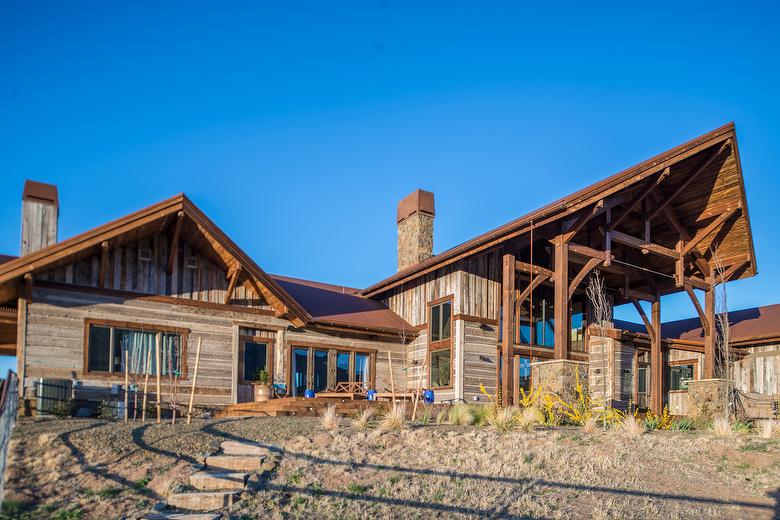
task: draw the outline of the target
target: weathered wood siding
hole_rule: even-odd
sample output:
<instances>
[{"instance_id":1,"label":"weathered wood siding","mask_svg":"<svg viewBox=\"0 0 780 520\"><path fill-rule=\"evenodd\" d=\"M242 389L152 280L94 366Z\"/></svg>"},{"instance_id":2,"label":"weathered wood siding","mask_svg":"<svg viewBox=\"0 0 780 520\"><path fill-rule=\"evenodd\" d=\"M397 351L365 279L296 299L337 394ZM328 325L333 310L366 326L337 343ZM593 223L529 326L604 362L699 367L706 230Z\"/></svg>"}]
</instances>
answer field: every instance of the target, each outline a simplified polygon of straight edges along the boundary
<instances>
[{"instance_id":1,"label":"weathered wood siding","mask_svg":"<svg viewBox=\"0 0 780 520\"><path fill-rule=\"evenodd\" d=\"M480 391L479 385L482 384L491 395L496 395L496 364L498 363L497 348L498 327L470 321L462 321L465 330L464 337L463 353L464 358L463 397L467 402L472 402L475 396L479 397L479 402L485 402L486 398Z\"/></svg>"},{"instance_id":2,"label":"weathered wood siding","mask_svg":"<svg viewBox=\"0 0 780 520\"><path fill-rule=\"evenodd\" d=\"M734 363L734 376L736 388L744 393L755 393L770 396L780 396L780 346L775 345L773 350L764 350L750 354L743 359Z\"/></svg>"},{"instance_id":3,"label":"weathered wood siding","mask_svg":"<svg viewBox=\"0 0 780 520\"><path fill-rule=\"evenodd\" d=\"M269 316L188 305L128 298L94 292L73 291L62 288L48 288L36 287L26 313L26 374L28 378L46 377L75 379L82 383L81 390L86 398L95 398L102 393L105 399L112 384L123 384L124 374L106 375L85 372L84 361L85 319L109 320L163 327L190 329L187 338L187 372L181 380L180 401L194 369L197 341L203 338L195 402L202 405L226 405L237 401L238 339L239 326L255 328L274 338L274 381L285 382L289 347L297 342L371 349L376 350L376 385L378 389L390 388L387 352L391 353L396 384L405 382L403 362L406 355L406 346L399 343L338 337L314 331L290 329L290 322ZM163 393L167 395L167 386L164 380Z\"/></svg>"},{"instance_id":4,"label":"weathered wood siding","mask_svg":"<svg viewBox=\"0 0 780 520\"><path fill-rule=\"evenodd\" d=\"M171 274L167 273L168 255L170 250L169 239L164 233L145 239L120 247L109 249L106 275L102 288L131 292L169 296L214 303L224 303L228 286L227 273L223 268L182 240ZM98 288L101 265L101 253L41 274L39 280ZM242 285L237 285L231 299L230 304L271 309L267 302ZM150 254L150 260L140 260L139 249ZM193 258L195 267L187 267L188 258Z\"/></svg>"}]
</instances>

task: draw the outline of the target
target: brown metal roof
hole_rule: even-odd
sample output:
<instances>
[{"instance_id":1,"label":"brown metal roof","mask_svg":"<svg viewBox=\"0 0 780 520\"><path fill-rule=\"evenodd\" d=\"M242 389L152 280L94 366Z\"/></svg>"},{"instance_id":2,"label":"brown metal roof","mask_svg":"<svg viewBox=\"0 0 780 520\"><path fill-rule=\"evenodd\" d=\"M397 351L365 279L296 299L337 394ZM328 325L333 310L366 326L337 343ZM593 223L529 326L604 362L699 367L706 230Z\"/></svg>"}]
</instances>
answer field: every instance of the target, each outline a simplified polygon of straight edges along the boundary
<instances>
[{"instance_id":1,"label":"brown metal roof","mask_svg":"<svg viewBox=\"0 0 780 520\"><path fill-rule=\"evenodd\" d=\"M527 232L531 229L559 219L567 217L600 199L614 194L630 186L634 186L671 165L679 163L731 139L733 144L733 155L736 161L736 169L739 173L739 185L734 192L742 206L747 236L742 239L752 259L741 277L754 275L756 271L754 253L745 197L741 179L741 171L736 145L735 128L733 122L723 126L604 179L497 228L407 268L361 291L365 296L375 296L400 284L437 269L462 258L470 256L494 247L507 240Z\"/></svg>"},{"instance_id":2,"label":"brown metal roof","mask_svg":"<svg viewBox=\"0 0 780 520\"><path fill-rule=\"evenodd\" d=\"M282 287L286 293L299 302L312 318L313 322L325 325L356 327L363 329L374 329L379 331L392 332L406 331L413 335L415 329L383 304L378 301L358 295L358 289L312 281L276 275L268 275Z\"/></svg>"},{"instance_id":3,"label":"brown metal roof","mask_svg":"<svg viewBox=\"0 0 780 520\"><path fill-rule=\"evenodd\" d=\"M58 206L58 191L56 185L48 184L35 181L26 180L24 186L22 198L25 199L33 199L39 201L48 202Z\"/></svg>"},{"instance_id":4,"label":"brown metal roof","mask_svg":"<svg viewBox=\"0 0 780 520\"><path fill-rule=\"evenodd\" d=\"M746 344L750 342L775 338L780 339L780 304L751 308L728 312L730 326L729 330L731 342ZM662 338L667 339L700 342L704 342L704 334L699 317L667 322L662 324ZM615 326L620 329L642 334L646 333L645 325L615 319Z\"/></svg>"},{"instance_id":5,"label":"brown metal roof","mask_svg":"<svg viewBox=\"0 0 780 520\"><path fill-rule=\"evenodd\" d=\"M2 264L18 258L17 256L10 255L0 254L0 264Z\"/></svg>"}]
</instances>

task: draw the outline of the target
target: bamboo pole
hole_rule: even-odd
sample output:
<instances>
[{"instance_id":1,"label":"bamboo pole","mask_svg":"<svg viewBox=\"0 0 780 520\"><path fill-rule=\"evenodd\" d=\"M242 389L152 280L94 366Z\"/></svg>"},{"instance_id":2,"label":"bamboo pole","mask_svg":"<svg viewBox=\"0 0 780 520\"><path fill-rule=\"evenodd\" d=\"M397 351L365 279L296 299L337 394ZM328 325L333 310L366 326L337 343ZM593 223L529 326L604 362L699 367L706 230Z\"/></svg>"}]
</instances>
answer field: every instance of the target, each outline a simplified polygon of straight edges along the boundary
<instances>
[{"instance_id":1,"label":"bamboo pole","mask_svg":"<svg viewBox=\"0 0 780 520\"><path fill-rule=\"evenodd\" d=\"M191 423L192 412L194 400L194 395L196 386L199 364L199 358L201 350L202 338L203 337L199 337L197 346L195 364L191 392L189 402L187 417L187 424Z\"/></svg>"},{"instance_id":2,"label":"bamboo pole","mask_svg":"<svg viewBox=\"0 0 780 520\"><path fill-rule=\"evenodd\" d=\"M126 349L124 353L125 363L125 373L124 396L124 422L128 422L128 418L129 416L128 412L129 400L129 361L128 350Z\"/></svg>"},{"instance_id":3,"label":"bamboo pole","mask_svg":"<svg viewBox=\"0 0 780 520\"><path fill-rule=\"evenodd\" d=\"M145 422L146 415L147 399L147 391L148 387L149 373L151 370L151 352L147 352L146 361L143 391L142 404L142 422Z\"/></svg>"},{"instance_id":4,"label":"bamboo pole","mask_svg":"<svg viewBox=\"0 0 780 520\"><path fill-rule=\"evenodd\" d=\"M393 403L397 402L396 401L395 388L394 383L393 368L391 356L389 349L387 353L390 373L391 390L392 400Z\"/></svg>"},{"instance_id":5,"label":"bamboo pole","mask_svg":"<svg viewBox=\"0 0 780 520\"><path fill-rule=\"evenodd\" d=\"M422 380L425 373L427 362L427 357L423 362L422 369L418 381L417 387L415 393L414 405L413 408L412 421L414 421L416 417L416 412L420 397L420 390L422 386Z\"/></svg>"},{"instance_id":6,"label":"bamboo pole","mask_svg":"<svg viewBox=\"0 0 780 520\"><path fill-rule=\"evenodd\" d=\"M160 351L160 333L158 333L156 337L155 349L156 365L156 412L157 424L161 423L161 374Z\"/></svg>"}]
</instances>

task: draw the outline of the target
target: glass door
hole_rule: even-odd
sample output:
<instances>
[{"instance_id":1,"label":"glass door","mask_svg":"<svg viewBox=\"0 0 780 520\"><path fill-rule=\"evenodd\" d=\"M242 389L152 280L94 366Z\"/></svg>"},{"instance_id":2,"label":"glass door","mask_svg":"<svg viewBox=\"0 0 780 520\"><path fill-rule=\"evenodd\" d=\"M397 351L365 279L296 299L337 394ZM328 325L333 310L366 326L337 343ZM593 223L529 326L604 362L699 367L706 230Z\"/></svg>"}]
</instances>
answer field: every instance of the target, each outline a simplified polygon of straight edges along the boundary
<instances>
[{"instance_id":1,"label":"glass door","mask_svg":"<svg viewBox=\"0 0 780 520\"><path fill-rule=\"evenodd\" d=\"M304 348L294 348L292 356L292 396L303 396L308 384L308 349Z\"/></svg>"},{"instance_id":2,"label":"glass door","mask_svg":"<svg viewBox=\"0 0 780 520\"><path fill-rule=\"evenodd\" d=\"M640 363L638 367L637 396L637 409L647 409L649 400L649 390L648 385L649 371L650 369L648 365Z\"/></svg>"},{"instance_id":3,"label":"glass door","mask_svg":"<svg viewBox=\"0 0 780 520\"><path fill-rule=\"evenodd\" d=\"M328 351L324 350L314 350L313 367L313 390L317 393L326 390L328 377Z\"/></svg>"}]
</instances>

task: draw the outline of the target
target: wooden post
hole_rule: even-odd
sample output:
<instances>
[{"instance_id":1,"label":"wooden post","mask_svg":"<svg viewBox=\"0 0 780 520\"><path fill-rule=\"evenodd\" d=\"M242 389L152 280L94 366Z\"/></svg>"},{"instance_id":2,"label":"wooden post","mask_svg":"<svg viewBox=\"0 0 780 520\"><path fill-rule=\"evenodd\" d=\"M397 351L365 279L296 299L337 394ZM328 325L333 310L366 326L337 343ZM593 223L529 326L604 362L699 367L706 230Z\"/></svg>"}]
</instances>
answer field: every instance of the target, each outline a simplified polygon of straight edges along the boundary
<instances>
[{"instance_id":1,"label":"wooden post","mask_svg":"<svg viewBox=\"0 0 780 520\"><path fill-rule=\"evenodd\" d=\"M503 259L502 290L502 340L500 376L501 400L502 406L510 406L512 402L513 375L512 364L514 341L514 318L516 274L516 260L514 254L504 254Z\"/></svg>"},{"instance_id":2,"label":"wooden post","mask_svg":"<svg viewBox=\"0 0 780 520\"><path fill-rule=\"evenodd\" d=\"M413 408L412 421L414 421L416 417L416 412L419 400L422 387L422 381L426 370L427 362L427 356L423 362L423 363L421 372L418 381L417 387L415 391L414 402Z\"/></svg>"},{"instance_id":3,"label":"wooden post","mask_svg":"<svg viewBox=\"0 0 780 520\"><path fill-rule=\"evenodd\" d=\"M387 356L388 354L388 359L390 374L391 389L392 401L394 404L396 401L394 381L392 361L390 352L388 349Z\"/></svg>"},{"instance_id":4,"label":"wooden post","mask_svg":"<svg viewBox=\"0 0 780 520\"><path fill-rule=\"evenodd\" d=\"M149 373L151 369L151 352L146 352L146 359L144 381L143 393L142 402L142 422L146 422L145 421L147 402L147 391L148 387Z\"/></svg>"},{"instance_id":5,"label":"wooden post","mask_svg":"<svg viewBox=\"0 0 780 520\"><path fill-rule=\"evenodd\" d=\"M714 276L707 276L707 283L709 287L705 292L705 307L704 312L706 319L704 334L704 361L703 365L704 373L704 379L711 379L716 377L715 370L715 356L720 353L715 352L716 343L715 320L715 289Z\"/></svg>"},{"instance_id":6,"label":"wooden post","mask_svg":"<svg viewBox=\"0 0 780 520\"><path fill-rule=\"evenodd\" d=\"M199 359L201 348L202 341L202 337L199 337L197 346L195 364L192 384L191 393L189 401L188 411L187 416L187 424L191 423L192 410L194 401L194 396L196 385L199 366Z\"/></svg>"},{"instance_id":7,"label":"wooden post","mask_svg":"<svg viewBox=\"0 0 780 520\"><path fill-rule=\"evenodd\" d=\"M161 423L161 377L160 342L160 338L161 334L159 332L156 336L155 348L156 370L156 412L157 424Z\"/></svg>"},{"instance_id":8,"label":"wooden post","mask_svg":"<svg viewBox=\"0 0 780 520\"><path fill-rule=\"evenodd\" d=\"M569 299L568 292L569 288L568 271L568 245L559 237L555 240L554 277L554 359L568 359L568 345L570 329L569 314Z\"/></svg>"},{"instance_id":9,"label":"wooden post","mask_svg":"<svg viewBox=\"0 0 780 520\"><path fill-rule=\"evenodd\" d=\"M124 394L124 422L128 422L129 392L129 354L127 348L124 353L125 369Z\"/></svg>"},{"instance_id":10,"label":"wooden post","mask_svg":"<svg viewBox=\"0 0 780 520\"><path fill-rule=\"evenodd\" d=\"M656 414L661 413L663 408L663 388L664 372L662 346L660 293L656 287L655 294L655 299L652 303L651 314L652 327L654 331L654 335L651 339L650 367L651 377L650 382L651 404L650 409Z\"/></svg>"}]
</instances>

